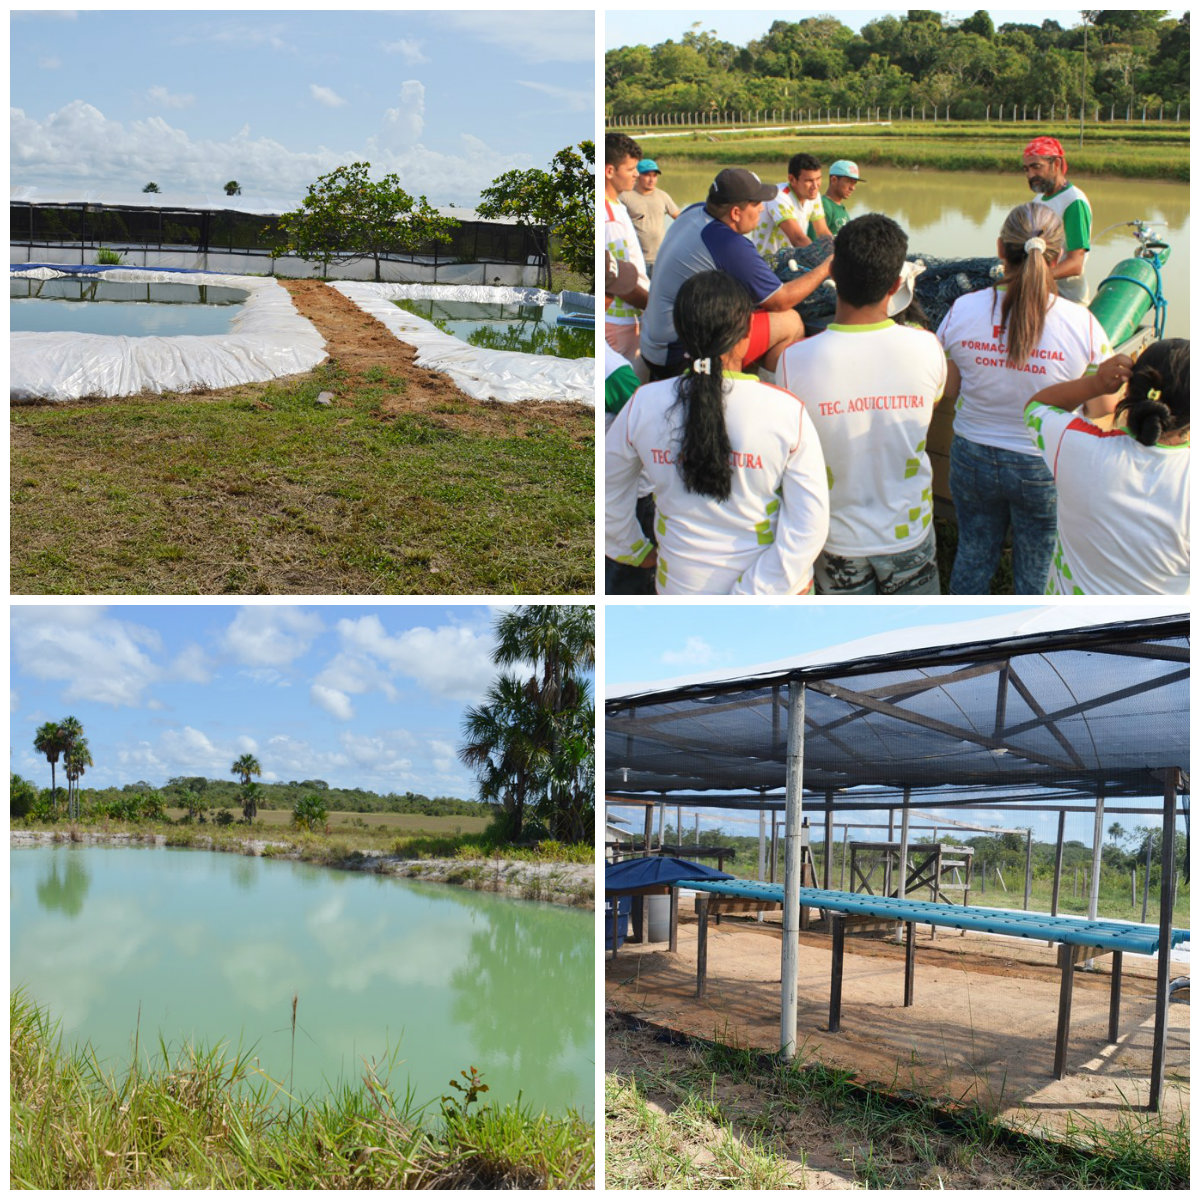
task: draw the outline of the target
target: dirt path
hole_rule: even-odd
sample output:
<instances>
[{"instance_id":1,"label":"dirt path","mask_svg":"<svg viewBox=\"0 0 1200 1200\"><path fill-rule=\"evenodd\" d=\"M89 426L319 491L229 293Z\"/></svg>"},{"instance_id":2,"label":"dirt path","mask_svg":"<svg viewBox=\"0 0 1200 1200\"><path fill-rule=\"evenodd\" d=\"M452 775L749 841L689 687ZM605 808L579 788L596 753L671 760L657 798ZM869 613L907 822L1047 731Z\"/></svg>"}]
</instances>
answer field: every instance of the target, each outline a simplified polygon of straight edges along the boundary
<instances>
[{"instance_id":1,"label":"dirt path","mask_svg":"<svg viewBox=\"0 0 1200 1200\"><path fill-rule=\"evenodd\" d=\"M416 350L393 335L385 326L335 289L318 280L279 280L289 293L298 311L315 325L325 339L330 359L353 389L375 385L383 389L378 408L387 417L410 412L437 413L447 426L490 432L512 431L513 425L535 418L538 422L576 428L581 413L579 404L526 401L515 403L476 400L466 395L446 375L416 365ZM375 383L381 371L385 379Z\"/></svg>"},{"instance_id":2,"label":"dirt path","mask_svg":"<svg viewBox=\"0 0 1200 1200\"><path fill-rule=\"evenodd\" d=\"M831 958L828 935L812 931L801 935L800 1052L892 1089L917 1088L926 1094L973 1101L1019 1125L1032 1122L1059 1133L1080 1117L1107 1126L1122 1124L1132 1105L1146 1104L1153 1030L1154 964L1152 958L1126 954L1118 1044L1106 1046L1111 959L1097 959L1097 972L1077 972L1066 1079L1051 1078L1060 982L1052 951L1044 944L975 935L929 937L927 929L918 937L914 1006L902 1007L903 947L851 937L846 947L841 1033L827 1033ZM692 918L680 921L679 954L668 954L664 945L629 945L605 960L607 1007L681 1032L771 1051L779 1047L779 930L727 918L709 931L707 996L696 999L696 923ZM1187 1003L1170 1004L1163 1111L1169 1121L1187 1114L1190 1095L1190 1015ZM1175 963L1171 975L1187 975L1188 968Z\"/></svg>"}]
</instances>

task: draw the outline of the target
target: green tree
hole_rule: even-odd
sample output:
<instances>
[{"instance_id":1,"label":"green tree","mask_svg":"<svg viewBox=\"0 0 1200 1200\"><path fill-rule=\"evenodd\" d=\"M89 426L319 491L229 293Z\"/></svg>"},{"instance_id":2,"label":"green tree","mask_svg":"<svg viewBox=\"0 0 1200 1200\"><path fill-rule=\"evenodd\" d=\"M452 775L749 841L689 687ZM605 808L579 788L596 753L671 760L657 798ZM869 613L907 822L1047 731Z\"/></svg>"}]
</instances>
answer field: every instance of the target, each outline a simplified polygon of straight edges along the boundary
<instances>
[{"instance_id":1,"label":"green tree","mask_svg":"<svg viewBox=\"0 0 1200 1200\"><path fill-rule=\"evenodd\" d=\"M577 147L567 146L555 155L549 170L535 169L507 171L482 191L477 210L484 217L509 217L534 233L546 262L550 262L551 238L557 243L557 257L569 270L591 276L594 264L595 180L594 175L595 146L593 141L581 141Z\"/></svg>"},{"instance_id":2,"label":"green tree","mask_svg":"<svg viewBox=\"0 0 1200 1200\"><path fill-rule=\"evenodd\" d=\"M189 777L183 781L182 797L188 820L198 820L202 818L206 806L203 793L207 790L208 780L204 777Z\"/></svg>"},{"instance_id":3,"label":"green tree","mask_svg":"<svg viewBox=\"0 0 1200 1200\"><path fill-rule=\"evenodd\" d=\"M248 781L243 784L241 792L241 800L244 819L248 825L253 822L257 816L258 804L262 786L252 781Z\"/></svg>"},{"instance_id":4,"label":"green tree","mask_svg":"<svg viewBox=\"0 0 1200 1200\"><path fill-rule=\"evenodd\" d=\"M310 794L299 799L293 808L292 821L293 826L299 829L315 830L325 825L328 818L328 810L323 800L315 794Z\"/></svg>"},{"instance_id":5,"label":"green tree","mask_svg":"<svg viewBox=\"0 0 1200 1200\"><path fill-rule=\"evenodd\" d=\"M46 757L51 767L52 777L51 795L53 805L57 806L56 765L65 748L64 737L59 723L51 721L43 724L36 732L33 744L36 751Z\"/></svg>"},{"instance_id":6,"label":"green tree","mask_svg":"<svg viewBox=\"0 0 1200 1200\"><path fill-rule=\"evenodd\" d=\"M152 193L156 194L161 192L159 185L155 182L151 181L144 186L142 190L143 193Z\"/></svg>"},{"instance_id":7,"label":"green tree","mask_svg":"<svg viewBox=\"0 0 1200 1200\"><path fill-rule=\"evenodd\" d=\"M10 818L14 820L22 818L29 814L36 804L38 798L36 785L13 772L10 776Z\"/></svg>"},{"instance_id":8,"label":"green tree","mask_svg":"<svg viewBox=\"0 0 1200 1200\"><path fill-rule=\"evenodd\" d=\"M87 768L94 765L86 737L80 736L73 740L64 754L64 766L69 785L68 813L72 820L80 816L80 805L78 791L78 781L85 773Z\"/></svg>"},{"instance_id":9,"label":"green tree","mask_svg":"<svg viewBox=\"0 0 1200 1200\"><path fill-rule=\"evenodd\" d=\"M252 781L252 776L260 776L262 772L260 762L251 753L243 753L231 766L230 771L240 778L242 786L240 799L242 804L244 818L248 824L256 818L260 786Z\"/></svg>"},{"instance_id":10,"label":"green tree","mask_svg":"<svg viewBox=\"0 0 1200 1200\"><path fill-rule=\"evenodd\" d=\"M340 167L312 182L299 208L280 217L275 255L294 253L307 260L320 262L326 272L330 263L345 263L369 258L374 260L376 282L381 279L381 258L387 254L411 253L420 248L449 242L457 222L438 213L423 195L416 199L401 187L399 177L392 173L375 182L369 178L370 163L360 162Z\"/></svg>"},{"instance_id":11,"label":"green tree","mask_svg":"<svg viewBox=\"0 0 1200 1200\"><path fill-rule=\"evenodd\" d=\"M227 196L241 195L242 190L240 184L235 180L229 180L224 185L224 191Z\"/></svg>"}]
</instances>

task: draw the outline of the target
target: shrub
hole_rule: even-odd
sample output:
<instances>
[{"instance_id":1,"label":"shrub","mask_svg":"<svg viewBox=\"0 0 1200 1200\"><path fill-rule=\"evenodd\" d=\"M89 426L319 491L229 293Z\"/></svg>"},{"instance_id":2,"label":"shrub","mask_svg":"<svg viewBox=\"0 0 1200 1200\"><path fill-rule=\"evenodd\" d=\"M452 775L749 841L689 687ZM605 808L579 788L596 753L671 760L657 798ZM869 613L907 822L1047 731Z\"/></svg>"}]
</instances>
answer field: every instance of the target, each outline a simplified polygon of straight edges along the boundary
<instances>
[{"instance_id":1,"label":"shrub","mask_svg":"<svg viewBox=\"0 0 1200 1200\"><path fill-rule=\"evenodd\" d=\"M38 801L38 792L35 785L14 772L10 777L10 818L15 820L25 817L33 810Z\"/></svg>"},{"instance_id":2,"label":"shrub","mask_svg":"<svg viewBox=\"0 0 1200 1200\"><path fill-rule=\"evenodd\" d=\"M100 247L97 252L96 265L119 265L122 261L123 257L123 253L104 247Z\"/></svg>"},{"instance_id":3,"label":"shrub","mask_svg":"<svg viewBox=\"0 0 1200 1200\"><path fill-rule=\"evenodd\" d=\"M328 810L324 802L316 795L311 794L297 800L293 810L292 819L292 825L298 829L315 830L326 825L328 815Z\"/></svg>"}]
</instances>

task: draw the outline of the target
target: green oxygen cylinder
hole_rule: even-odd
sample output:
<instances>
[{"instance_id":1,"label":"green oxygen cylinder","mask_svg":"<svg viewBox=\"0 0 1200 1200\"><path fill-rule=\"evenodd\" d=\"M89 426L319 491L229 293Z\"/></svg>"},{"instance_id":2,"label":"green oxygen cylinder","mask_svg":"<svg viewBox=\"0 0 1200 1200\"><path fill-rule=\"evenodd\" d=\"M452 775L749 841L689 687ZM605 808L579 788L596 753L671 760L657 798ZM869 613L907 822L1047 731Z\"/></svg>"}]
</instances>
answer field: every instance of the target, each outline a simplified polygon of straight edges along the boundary
<instances>
[{"instance_id":1,"label":"green oxygen cylinder","mask_svg":"<svg viewBox=\"0 0 1200 1200\"><path fill-rule=\"evenodd\" d=\"M1144 316L1153 304L1153 297L1158 293L1158 280L1154 265L1145 258L1130 257L1117 264L1106 279L1101 282L1089 307L1093 315L1105 330L1113 347L1119 346L1136 332ZM1160 264L1166 262L1171 249L1164 245L1159 253Z\"/></svg>"}]
</instances>

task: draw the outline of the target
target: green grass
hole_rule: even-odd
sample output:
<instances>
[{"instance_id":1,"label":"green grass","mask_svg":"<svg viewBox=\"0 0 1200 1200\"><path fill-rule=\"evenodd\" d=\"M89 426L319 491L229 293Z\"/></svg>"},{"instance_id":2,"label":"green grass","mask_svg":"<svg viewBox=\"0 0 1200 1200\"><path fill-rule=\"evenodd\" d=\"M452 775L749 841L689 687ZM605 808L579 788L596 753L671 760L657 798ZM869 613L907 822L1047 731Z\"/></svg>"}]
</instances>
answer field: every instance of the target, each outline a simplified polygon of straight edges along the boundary
<instances>
[{"instance_id":1,"label":"green grass","mask_svg":"<svg viewBox=\"0 0 1200 1200\"><path fill-rule=\"evenodd\" d=\"M10 1187L19 1188L357 1189L362 1188L589 1188L594 1182L594 1127L572 1112L560 1118L514 1106L469 1105L462 1096L444 1105L440 1113L418 1107L379 1070L367 1070L359 1086L344 1085L327 1097L297 1100L252 1066L247 1056L226 1054L216 1049L190 1048L150 1069L135 1063L123 1077L104 1072L88 1049L65 1048L47 1015L18 993L10 998Z\"/></svg>"},{"instance_id":2,"label":"green grass","mask_svg":"<svg viewBox=\"0 0 1200 1200\"><path fill-rule=\"evenodd\" d=\"M1190 1145L1186 1116L1175 1125L1160 1116L1129 1111L1121 1128L1113 1132L1078 1116L1063 1139L1050 1140L1011 1128L979 1110L918 1097L892 1095L856 1084L852 1074L799 1060L788 1066L765 1054L698 1039L674 1038L674 1047L655 1051L655 1034L609 1023L608 1047L632 1047L638 1066L606 1077L606 1181L610 1188L804 1187L816 1153L853 1187L899 1189L1177 1189L1187 1187Z\"/></svg>"},{"instance_id":3,"label":"green grass","mask_svg":"<svg viewBox=\"0 0 1200 1200\"><path fill-rule=\"evenodd\" d=\"M1074 174L1189 181L1190 177L1189 125L1119 124L1087 125L1082 149L1078 143L1078 123L990 122L898 122L866 131L802 125L803 147L825 160L848 157L862 166L876 163L904 167L918 166L948 171L967 170L1012 171L1022 149L1034 132L1056 136L1063 142ZM672 161L709 161L722 165L739 165L751 159L770 158L784 160L795 150L796 134L785 136L769 133L722 133L718 127L702 127L692 136L660 140L646 136L647 147L669 148ZM631 136L653 135L655 129L630 130Z\"/></svg>"},{"instance_id":4,"label":"green grass","mask_svg":"<svg viewBox=\"0 0 1200 1200\"><path fill-rule=\"evenodd\" d=\"M509 414L497 406L450 403L427 411L391 412L383 405L386 381L342 389L336 367L322 367L301 380L249 386L235 395L202 400L179 396L123 399L99 404L14 408L11 417L11 589L14 593L245 594L579 594L594 588L594 416L585 406L546 406ZM324 409L313 402L321 389L338 393L337 406Z\"/></svg>"}]
</instances>

